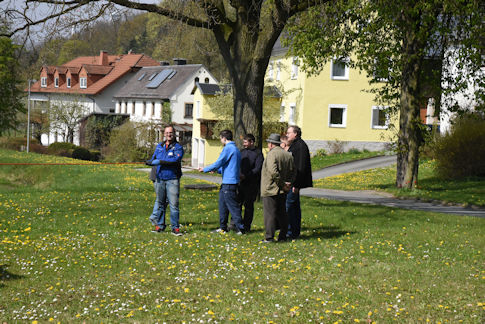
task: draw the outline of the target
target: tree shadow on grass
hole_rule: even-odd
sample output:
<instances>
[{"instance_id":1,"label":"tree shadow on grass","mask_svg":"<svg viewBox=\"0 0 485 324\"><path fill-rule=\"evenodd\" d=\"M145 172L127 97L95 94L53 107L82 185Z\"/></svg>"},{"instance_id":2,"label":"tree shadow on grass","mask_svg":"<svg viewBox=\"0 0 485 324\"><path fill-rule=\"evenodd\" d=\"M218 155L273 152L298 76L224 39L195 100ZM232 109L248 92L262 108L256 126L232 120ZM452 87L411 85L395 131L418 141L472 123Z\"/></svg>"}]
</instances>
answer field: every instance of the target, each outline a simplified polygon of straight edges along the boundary
<instances>
[{"instance_id":1,"label":"tree shadow on grass","mask_svg":"<svg viewBox=\"0 0 485 324\"><path fill-rule=\"evenodd\" d=\"M20 275L14 274L7 270L8 265L6 265L0 264L0 288L2 288L5 286L4 282L10 280L16 280L24 278L24 276Z\"/></svg>"}]
</instances>

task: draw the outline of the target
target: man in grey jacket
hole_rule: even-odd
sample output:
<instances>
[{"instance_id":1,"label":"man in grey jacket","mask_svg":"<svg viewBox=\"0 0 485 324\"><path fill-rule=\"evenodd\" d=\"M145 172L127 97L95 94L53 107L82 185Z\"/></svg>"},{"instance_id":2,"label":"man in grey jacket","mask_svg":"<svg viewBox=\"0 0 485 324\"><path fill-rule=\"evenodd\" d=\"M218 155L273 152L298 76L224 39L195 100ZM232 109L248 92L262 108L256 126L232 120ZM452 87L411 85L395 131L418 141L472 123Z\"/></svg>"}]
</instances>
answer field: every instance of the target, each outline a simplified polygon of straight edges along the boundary
<instances>
[{"instance_id":1,"label":"man in grey jacket","mask_svg":"<svg viewBox=\"0 0 485 324\"><path fill-rule=\"evenodd\" d=\"M263 210L265 229L265 238L262 242L266 243L273 242L277 224L280 226L280 232L278 237L278 241L285 241L288 228L288 217L285 206L286 198L287 193L290 189L296 173L292 154L279 147L281 143L279 134L271 134L267 140L269 151L266 158L263 162L261 184L261 195L263 203Z\"/></svg>"}]
</instances>

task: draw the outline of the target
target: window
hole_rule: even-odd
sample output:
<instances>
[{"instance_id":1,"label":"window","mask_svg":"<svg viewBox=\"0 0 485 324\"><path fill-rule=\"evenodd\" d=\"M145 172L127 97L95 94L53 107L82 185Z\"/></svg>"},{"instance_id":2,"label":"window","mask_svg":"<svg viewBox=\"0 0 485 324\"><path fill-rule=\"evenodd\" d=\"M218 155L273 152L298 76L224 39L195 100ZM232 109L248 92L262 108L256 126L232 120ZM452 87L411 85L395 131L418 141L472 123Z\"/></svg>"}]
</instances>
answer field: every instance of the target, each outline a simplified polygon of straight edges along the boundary
<instances>
[{"instance_id":1,"label":"window","mask_svg":"<svg viewBox=\"0 0 485 324\"><path fill-rule=\"evenodd\" d=\"M347 107L347 105L332 104L334 105L329 105L329 127L346 127Z\"/></svg>"},{"instance_id":2,"label":"window","mask_svg":"<svg viewBox=\"0 0 485 324\"><path fill-rule=\"evenodd\" d=\"M47 77L41 77L41 87L47 87Z\"/></svg>"},{"instance_id":3,"label":"window","mask_svg":"<svg viewBox=\"0 0 485 324\"><path fill-rule=\"evenodd\" d=\"M184 118L192 118L193 114L193 103L186 103L185 106L185 113Z\"/></svg>"},{"instance_id":4,"label":"window","mask_svg":"<svg viewBox=\"0 0 485 324\"><path fill-rule=\"evenodd\" d=\"M87 78L85 77L81 78L80 79L80 88L87 88Z\"/></svg>"},{"instance_id":5,"label":"window","mask_svg":"<svg viewBox=\"0 0 485 324\"><path fill-rule=\"evenodd\" d=\"M56 88L59 87L59 79L57 76L55 79L55 86Z\"/></svg>"},{"instance_id":6,"label":"window","mask_svg":"<svg viewBox=\"0 0 485 324\"><path fill-rule=\"evenodd\" d=\"M295 118L296 104L294 103L290 103L289 118L288 122L290 125L294 125L295 123Z\"/></svg>"},{"instance_id":7,"label":"window","mask_svg":"<svg viewBox=\"0 0 485 324\"><path fill-rule=\"evenodd\" d=\"M154 116L155 114L155 102L152 102L151 116Z\"/></svg>"},{"instance_id":8,"label":"window","mask_svg":"<svg viewBox=\"0 0 485 324\"><path fill-rule=\"evenodd\" d=\"M348 58L343 58L341 59L336 59L332 60L331 69L331 79L334 80L348 80L349 78Z\"/></svg>"},{"instance_id":9,"label":"window","mask_svg":"<svg viewBox=\"0 0 485 324\"><path fill-rule=\"evenodd\" d=\"M198 83L199 82L199 78L197 77L194 79L194 83Z\"/></svg>"},{"instance_id":10,"label":"window","mask_svg":"<svg viewBox=\"0 0 485 324\"><path fill-rule=\"evenodd\" d=\"M386 112L386 107L378 106L373 106L372 109L372 113L371 128L376 129L387 129L389 123L388 116Z\"/></svg>"},{"instance_id":11,"label":"window","mask_svg":"<svg viewBox=\"0 0 485 324\"><path fill-rule=\"evenodd\" d=\"M209 83L209 78L205 78L204 82L207 84Z\"/></svg>"},{"instance_id":12,"label":"window","mask_svg":"<svg viewBox=\"0 0 485 324\"><path fill-rule=\"evenodd\" d=\"M70 88L71 88L71 78L67 78L67 87Z\"/></svg>"},{"instance_id":13,"label":"window","mask_svg":"<svg viewBox=\"0 0 485 324\"><path fill-rule=\"evenodd\" d=\"M283 102L280 108L280 122L284 122L285 120L284 121L285 115L285 106Z\"/></svg>"},{"instance_id":14,"label":"window","mask_svg":"<svg viewBox=\"0 0 485 324\"><path fill-rule=\"evenodd\" d=\"M276 80L279 81L281 77L281 64L279 60L276 64Z\"/></svg>"},{"instance_id":15,"label":"window","mask_svg":"<svg viewBox=\"0 0 485 324\"><path fill-rule=\"evenodd\" d=\"M136 107L136 102L132 102L131 104L132 108L132 115L135 115L136 111L135 109Z\"/></svg>"},{"instance_id":16,"label":"window","mask_svg":"<svg viewBox=\"0 0 485 324\"><path fill-rule=\"evenodd\" d=\"M296 79L298 78L299 60L296 56L295 58L293 58L292 64L291 79L295 80Z\"/></svg>"},{"instance_id":17,"label":"window","mask_svg":"<svg viewBox=\"0 0 485 324\"><path fill-rule=\"evenodd\" d=\"M197 101L196 104L196 118L200 118L201 116L200 105L200 101Z\"/></svg>"},{"instance_id":18,"label":"window","mask_svg":"<svg viewBox=\"0 0 485 324\"><path fill-rule=\"evenodd\" d=\"M269 81L272 81L273 79L274 67L274 63L272 62L270 62L268 66L268 77Z\"/></svg>"},{"instance_id":19,"label":"window","mask_svg":"<svg viewBox=\"0 0 485 324\"><path fill-rule=\"evenodd\" d=\"M143 116L146 116L146 111L147 113L146 109L147 107L146 106L146 102L143 102Z\"/></svg>"}]
</instances>

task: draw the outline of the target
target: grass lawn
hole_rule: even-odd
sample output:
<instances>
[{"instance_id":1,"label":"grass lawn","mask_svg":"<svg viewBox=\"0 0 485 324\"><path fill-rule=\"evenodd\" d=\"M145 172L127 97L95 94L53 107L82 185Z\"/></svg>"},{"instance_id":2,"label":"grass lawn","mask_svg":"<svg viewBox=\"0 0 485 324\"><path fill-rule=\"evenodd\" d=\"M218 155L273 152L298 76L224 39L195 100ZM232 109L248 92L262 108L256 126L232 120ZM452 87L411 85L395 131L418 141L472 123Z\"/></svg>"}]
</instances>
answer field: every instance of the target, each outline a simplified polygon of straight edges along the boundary
<instances>
[{"instance_id":1,"label":"grass lawn","mask_svg":"<svg viewBox=\"0 0 485 324\"><path fill-rule=\"evenodd\" d=\"M385 152L377 151L372 152L349 152L337 154L331 154L324 156L313 156L311 159L312 170L315 171L327 167L341 163L364 159L372 157L380 156L385 154Z\"/></svg>"},{"instance_id":2,"label":"grass lawn","mask_svg":"<svg viewBox=\"0 0 485 324\"><path fill-rule=\"evenodd\" d=\"M399 189L395 187L396 165L386 168L374 169L340 175L314 181L314 186L322 188L349 190L381 190L389 192L396 196L414 198L418 198L426 200L435 200L458 203L468 205L485 206L485 178L473 178L454 180L446 180L436 177L434 173L434 160L427 160L420 163L419 170L419 178L417 189L411 190Z\"/></svg>"},{"instance_id":3,"label":"grass lawn","mask_svg":"<svg viewBox=\"0 0 485 324\"><path fill-rule=\"evenodd\" d=\"M293 323L314 322L439 323L481 323L485 312L484 219L413 211L302 197L303 213L302 239L288 243L262 244L263 230L261 203L256 204L254 231L244 236L214 234L209 232L218 226L217 191L181 190L181 221L185 235L181 237L151 233L148 219L154 200L153 188L146 173L133 170L133 166L92 164L84 166L0 166L0 319L4 322L97 322L109 323L130 322L182 322ZM0 150L0 162L48 161L59 162L73 160ZM183 178L182 185L197 181Z\"/></svg>"}]
</instances>

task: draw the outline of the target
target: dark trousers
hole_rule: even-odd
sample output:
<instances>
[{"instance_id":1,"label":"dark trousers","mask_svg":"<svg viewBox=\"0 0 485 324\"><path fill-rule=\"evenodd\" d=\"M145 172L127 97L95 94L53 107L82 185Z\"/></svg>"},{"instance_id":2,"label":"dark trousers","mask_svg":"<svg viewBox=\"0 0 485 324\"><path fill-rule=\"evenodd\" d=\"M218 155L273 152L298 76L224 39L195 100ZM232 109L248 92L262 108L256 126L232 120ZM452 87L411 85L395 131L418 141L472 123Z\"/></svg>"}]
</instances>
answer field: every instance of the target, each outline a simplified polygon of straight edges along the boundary
<instances>
[{"instance_id":1,"label":"dark trousers","mask_svg":"<svg viewBox=\"0 0 485 324\"><path fill-rule=\"evenodd\" d=\"M244 226L242 222L240 203L238 202L237 191L238 184L222 184L220 189L219 196L219 206L220 228L227 231L227 226L229 213L231 213L231 216L237 230L244 231Z\"/></svg>"},{"instance_id":2,"label":"dark trousers","mask_svg":"<svg viewBox=\"0 0 485 324\"><path fill-rule=\"evenodd\" d=\"M250 231L254 215L254 203L256 199L259 192L259 183L252 184L241 184L239 188L239 200L242 207L244 207L243 223L246 232Z\"/></svg>"},{"instance_id":3,"label":"dark trousers","mask_svg":"<svg viewBox=\"0 0 485 324\"><path fill-rule=\"evenodd\" d=\"M300 236L301 226L301 213L300 200L300 196L299 192L295 193L291 191L287 194L286 203L286 210L288 214L289 220L288 236L291 238L297 238Z\"/></svg>"},{"instance_id":4,"label":"dark trousers","mask_svg":"<svg viewBox=\"0 0 485 324\"><path fill-rule=\"evenodd\" d=\"M281 226L280 227L280 232L277 240L285 240L287 232L288 224L288 217L285 206L286 198L286 194L278 194L280 195L266 197L262 197L265 229L265 239L269 240L274 238L275 233L277 225Z\"/></svg>"}]
</instances>

